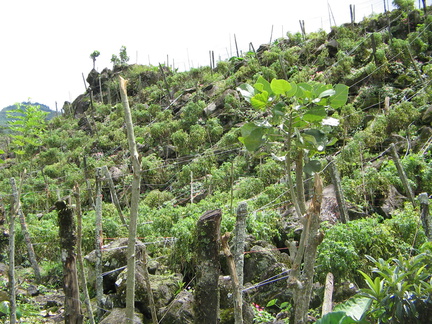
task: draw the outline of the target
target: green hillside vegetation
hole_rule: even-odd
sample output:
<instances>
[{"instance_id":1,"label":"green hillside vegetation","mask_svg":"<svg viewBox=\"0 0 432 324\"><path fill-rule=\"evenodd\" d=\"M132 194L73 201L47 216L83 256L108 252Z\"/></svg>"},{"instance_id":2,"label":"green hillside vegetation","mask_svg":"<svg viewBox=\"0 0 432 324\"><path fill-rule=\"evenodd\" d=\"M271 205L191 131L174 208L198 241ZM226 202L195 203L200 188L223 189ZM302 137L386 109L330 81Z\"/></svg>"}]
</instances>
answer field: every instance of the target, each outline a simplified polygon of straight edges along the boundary
<instances>
[{"instance_id":1,"label":"green hillside vegetation","mask_svg":"<svg viewBox=\"0 0 432 324\"><path fill-rule=\"evenodd\" d=\"M315 284L309 310L310 320L323 322L331 316L346 317L344 323L427 323L432 314L431 237L420 219L421 207L417 197L422 193L432 194L432 60L432 15L400 5L400 9L366 18L362 22L333 27L331 32L320 31L308 34L292 33L238 57L218 62L215 68L203 67L180 73L166 66L118 65L112 70L91 71L87 79L91 90L63 107L64 114L49 119L40 129L18 128L13 133L1 135L0 194L4 226L6 232L12 191L10 179L15 178L20 184L21 204L46 286L61 287L62 283L57 214L53 207L57 200L73 196L73 188L79 186L83 217L83 254L89 254L95 247L95 185L97 168L107 166L111 173L124 215L128 216L133 179L118 77L128 80L127 89L142 170L141 197L139 208L138 237L146 243L150 258L162 264L166 272L183 274L179 288L193 286L196 273L195 229L198 218L208 210L222 210L221 234L234 231L238 203L246 201L248 206L247 231L249 248L258 245L280 249L278 259L290 269L289 244L300 240L302 225L296 213L303 196L308 203L314 195L313 176L319 174L325 188L333 183L329 172L332 164L337 168L350 220L343 222L338 207L330 208L319 229L323 238L318 247L315 269ZM285 314L286 322L294 323L294 303L284 280L279 292L265 295L250 293L248 301L266 307L255 309L255 323L272 322L277 313ZM125 238L128 234L113 203L108 186L102 187L103 203L103 235L106 244L112 238ZM321 316L325 278L329 272L333 273L336 289L334 300L340 308L336 315ZM30 267L22 229L17 226L16 264L25 269ZM415 199L411 201L390 151L394 144ZM354 295L369 301L360 315L351 313L347 300ZM0 261L8 263L7 238L2 238ZM228 311L221 311L222 323L234 323ZM265 279L258 273L249 282L254 285ZM227 268L222 261L222 273L228 275ZM35 310L27 305L29 314Z\"/></svg>"}]
</instances>

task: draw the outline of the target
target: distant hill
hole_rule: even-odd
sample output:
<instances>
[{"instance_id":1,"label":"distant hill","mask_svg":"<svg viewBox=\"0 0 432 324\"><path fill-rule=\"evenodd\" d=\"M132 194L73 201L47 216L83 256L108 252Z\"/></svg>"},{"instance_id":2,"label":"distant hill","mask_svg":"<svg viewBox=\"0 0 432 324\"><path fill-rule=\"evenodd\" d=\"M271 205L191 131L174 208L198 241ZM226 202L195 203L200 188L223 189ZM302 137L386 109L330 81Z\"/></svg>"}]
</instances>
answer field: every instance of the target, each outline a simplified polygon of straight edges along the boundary
<instances>
[{"instance_id":1,"label":"distant hill","mask_svg":"<svg viewBox=\"0 0 432 324\"><path fill-rule=\"evenodd\" d=\"M52 110L47 106L46 105L35 102L36 103L30 102L23 102L20 104L25 105L40 106L41 110L49 113L45 119L49 120L56 116L56 112ZM14 105L11 105L4 108L0 111L0 127L3 127L7 125L7 112L13 110L17 109L17 107L14 103Z\"/></svg>"}]
</instances>

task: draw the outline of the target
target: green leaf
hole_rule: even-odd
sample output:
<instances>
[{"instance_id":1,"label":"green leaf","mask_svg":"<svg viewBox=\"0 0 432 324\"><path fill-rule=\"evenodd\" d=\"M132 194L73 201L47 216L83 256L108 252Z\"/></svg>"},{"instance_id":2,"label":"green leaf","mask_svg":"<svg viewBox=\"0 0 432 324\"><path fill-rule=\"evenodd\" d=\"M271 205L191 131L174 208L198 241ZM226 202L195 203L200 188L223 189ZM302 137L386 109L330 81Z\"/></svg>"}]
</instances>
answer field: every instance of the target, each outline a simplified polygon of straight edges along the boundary
<instances>
[{"instance_id":1,"label":"green leaf","mask_svg":"<svg viewBox=\"0 0 432 324\"><path fill-rule=\"evenodd\" d=\"M322 98L329 97L335 94L336 92L336 91L332 89L329 89L324 91L319 94L318 98Z\"/></svg>"},{"instance_id":2,"label":"green leaf","mask_svg":"<svg viewBox=\"0 0 432 324\"><path fill-rule=\"evenodd\" d=\"M277 301L277 299L273 299L271 300L267 303L266 307L270 307L275 305Z\"/></svg>"},{"instance_id":3,"label":"green leaf","mask_svg":"<svg viewBox=\"0 0 432 324\"><path fill-rule=\"evenodd\" d=\"M359 321L362 320L365 315L368 311L372 303L372 299L364 297L354 297L342 303L335 306L334 311L341 311L345 312L347 316L349 316L355 320Z\"/></svg>"},{"instance_id":4,"label":"green leaf","mask_svg":"<svg viewBox=\"0 0 432 324\"><path fill-rule=\"evenodd\" d=\"M251 85L244 83L245 84L241 84L238 88L237 86L237 91L239 91L241 95L245 98L246 101L250 102L251 98L255 95L255 90Z\"/></svg>"},{"instance_id":5,"label":"green leaf","mask_svg":"<svg viewBox=\"0 0 432 324\"><path fill-rule=\"evenodd\" d=\"M314 175L313 174L321 171L322 167L321 162L318 160L312 160L310 161L304 165L304 172L310 175Z\"/></svg>"},{"instance_id":6,"label":"green leaf","mask_svg":"<svg viewBox=\"0 0 432 324\"><path fill-rule=\"evenodd\" d=\"M332 313L325 314L322 318L317 320L315 324L348 324L357 323L357 322L348 316L346 316L345 312L330 312Z\"/></svg>"},{"instance_id":7,"label":"green leaf","mask_svg":"<svg viewBox=\"0 0 432 324\"><path fill-rule=\"evenodd\" d=\"M257 109L264 110L266 109L264 109L267 105L269 97L269 95L267 91L263 91L262 93L259 93L253 96L250 101L252 106Z\"/></svg>"},{"instance_id":8,"label":"green leaf","mask_svg":"<svg viewBox=\"0 0 432 324\"><path fill-rule=\"evenodd\" d=\"M300 99L310 99L314 96L312 96L313 89L311 85L307 83L300 83L296 86L298 86L297 91L295 95L297 97Z\"/></svg>"},{"instance_id":9,"label":"green leaf","mask_svg":"<svg viewBox=\"0 0 432 324\"><path fill-rule=\"evenodd\" d=\"M0 304L0 312L4 314L9 314L10 312L10 308L9 303L10 305L9 301L2 301Z\"/></svg>"},{"instance_id":10,"label":"green leaf","mask_svg":"<svg viewBox=\"0 0 432 324\"><path fill-rule=\"evenodd\" d=\"M292 87L288 81L281 79L273 79L271 82L271 88L274 94L280 95L284 95L292 90Z\"/></svg>"},{"instance_id":11,"label":"green leaf","mask_svg":"<svg viewBox=\"0 0 432 324\"><path fill-rule=\"evenodd\" d=\"M295 95L296 95L296 94L298 87L296 83L295 82L291 82L290 84L291 86L291 90L285 93L285 94L287 97L291 97Z\"/></svg>"},{"instance_id":12,"label":"green leaf","mask_svg":"<svg viewBox=\"0 0 432 324\"><path fill-rule=\"evenodd\" d=\"M259 76L257 81L254 86L254 88L261 92L265 91L269 94L273 94L273 92L270 83L261 76Z\"/></svg>"},{"instance_id":13,"label":"green leaf","mask_svg":"<svg viewBox=\"0 0 432 324\"><path fill-rule=\"evenodd\" d=\"M303 132L303 137L309 142L314 145L316 150L320 152L320 151L324 151L327 143L327 138L325 133L320 130L316 129L308 129ZM313 140L309 138L313 136Z\"/></svg>"},{"instance_id":14,"label":"green leaf","mask_svg":"<svg viewBox=\"0 0 432 324\"><path fill-rule=\"evenodd\" d=\"M327 115L325 108L326 107L321 106L317 106L310 109L304 114L303 119L304 121L311 122L318 122L323 120Z\"/></svg>"},{"instance_id":15,"label":"green leaf","mask_svg":"<svg viewBox=\"0 0 432 324\"><path fill-rule=\"evenodd\" d=\"M341 84L337 84L334 89L335 90L335 94L329 98L330 103L331 107L335 108L339 108L345 105L348 99L348 93L349 87L345 85Z\"/></svg>"},{"instance_id":16,"label":"green leaf","mask_svg":"<svg viewBox=\"0 0 432 324\"><path fill-rule=\"evenodd\" d=\"M252 152L258 150L260 146L264 143L264 141L263 137L267 131L267 129L263 127L258 126L253 123L247 123L241 127L241 132L242 136L238 138L240 142L242 142L245 146L247 150Z\"/></svg>"}]
</instances>

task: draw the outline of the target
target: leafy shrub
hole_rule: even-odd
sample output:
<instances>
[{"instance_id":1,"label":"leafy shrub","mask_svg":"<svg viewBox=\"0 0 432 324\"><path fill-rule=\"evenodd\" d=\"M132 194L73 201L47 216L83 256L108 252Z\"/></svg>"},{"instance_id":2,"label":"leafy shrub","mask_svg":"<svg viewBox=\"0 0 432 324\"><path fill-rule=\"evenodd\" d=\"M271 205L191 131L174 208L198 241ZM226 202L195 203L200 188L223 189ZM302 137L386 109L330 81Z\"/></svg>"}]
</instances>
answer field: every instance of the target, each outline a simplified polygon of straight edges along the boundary
<instances>
[{"instance_id":1,"label":"leafy shrub","mask_svg":"<svg viewBox=\"0 0 432 324\"><path fill-rule=\"evenodd\" d=\"M424 252L412 257L403 257L395 258L391 261L387 261L368 257L374 264L372 271L376 276L370 276L364 272L360 271L366 282L368 288L361 289L360 295L372 300L371 308L368 313L370 319L374 322L378 320L379 323L427 323L430 319L432 302L430 298L432 291L432 281L431 273L429 268L432 260L431 247L430 242L422 248Z\"/></svg>"},{"instance_id":2,"label":"leafy shrub","mask_svg":"<svg viewBox=\"0 0 432 324\"><path fill-rule=\"evenodd\" d=\"M380 223L378 218L374 217L357 220L352 221L346 224L338 224L327 230L323 242L319 245L317 261L318 266L317 273L318 278L323 281L327 272L333 272L336 282L347 280L359 282L359 278L357 270L367 271L367 266L364 260L364 255L370 255L375 258L379 258L388 259L394 256L401 255L407 255L411 249L413 243L412 238L417 235L418 217L414 217L409 211L395 215L393 219ZM420 236L415 246L419 246L424 240ZM404 224L400 228L395 224Z\"/></svg>"},{"instance_id":3,"label":"leafy shrub","mask_svg":"<svg viewBox=\"0 0 432 324\"><path fill-rule=\"evenodd\" d=\"M206 106L205 102L201 101L195 102L190 101L182 108L180 113L181 121L181 127L186 130L189 130L190 127L198 122L198 121L203 114L203 111Z\"/></svg>"},{"instance_id":4,"label":"leafy shrub","mask_svg":"<svg viewBox=\"0 0 432 324\"><path fill-rule=\"evenodd\" d=\"M180 155L185 155L189 154L189 147L190 139L188 133L181 129L175 132L171 135L171 139L173 143L176 147L179 154Z\"/></svg>"},{"instance_id":5,"label":"leafy shrub","mask_svg":"<svg viewBox=\"0 0 432 324\"><path fill-rule=\"evenodd\" d=\"M243 178L235 185L234 190L234 195L238 198L243 199L247 199L252 197L258 194L263 191L264 187L264 184L262 180L258 178L250 177L246 177L248 178Z\"/></svg>"},{"instance_id":6,"label":"leafy shrub","mask_svg":"<svg viewBox=\"0 0 432 324\"><path fill-rule=\"evenodd\" d=\"M149 192L143 200L143 203L147 205L152 208L156 208L160 206L165 202L172 200L174 197L172 193L167 191L162 191L162 192L156 189Z\"/></svg>"}]
</instances>

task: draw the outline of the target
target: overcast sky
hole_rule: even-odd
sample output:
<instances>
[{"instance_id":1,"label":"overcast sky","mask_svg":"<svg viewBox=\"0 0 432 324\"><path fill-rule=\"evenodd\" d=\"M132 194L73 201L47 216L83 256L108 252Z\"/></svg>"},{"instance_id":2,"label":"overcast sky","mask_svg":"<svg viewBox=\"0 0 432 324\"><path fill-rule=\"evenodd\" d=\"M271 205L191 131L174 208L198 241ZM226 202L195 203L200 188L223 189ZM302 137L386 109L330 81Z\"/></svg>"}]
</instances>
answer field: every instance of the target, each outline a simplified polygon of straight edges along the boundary
<instances>
[{"instance_id":1,"label":"overcast sky","mask_svg":"<svg viewBox=\"0 0 432 324\"><path fill-rule=\"evenodd\" d=\"M273 25L273 39L281 37L288 31L294 33L300 31L299 20L305 20L306 32L312 32L322 28L329 31L329 7L337 25L350 21L350 3L356 6L356 22L374 13L384 12L384 1L391 4L392 0L252 0L245 1L233 0L156 0L152 1L138 0L2 0L0 4L0 65L0 109L11 104L29 100L45 104L54 110L56 101L60 110L65 101L72 101L85 90L82 75L87 76L93 65L89 56L95 49L102 53L96 62L97 71L113 66L110 60L113 53L118 55L121 45L126 46L130 59L129 63L157 65L166 61L168 56L170 64L182 70L209 64L209 50L215 51L215 58L224 60L235 54L234 33L241 50L247 51L251 41L256 50L260 44L269 42Z\"/></svg>"}]
</instances>

